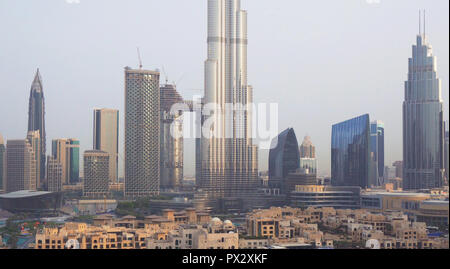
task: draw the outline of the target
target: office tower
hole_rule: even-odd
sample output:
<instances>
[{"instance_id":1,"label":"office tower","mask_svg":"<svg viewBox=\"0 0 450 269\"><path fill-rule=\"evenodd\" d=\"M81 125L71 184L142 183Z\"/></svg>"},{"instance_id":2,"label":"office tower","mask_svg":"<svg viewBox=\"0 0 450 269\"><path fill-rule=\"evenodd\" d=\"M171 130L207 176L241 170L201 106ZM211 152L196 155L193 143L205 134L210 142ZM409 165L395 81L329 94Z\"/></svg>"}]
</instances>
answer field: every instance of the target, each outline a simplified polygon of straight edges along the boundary
<instances>
[{"instance_id":1,"label":"office tower","mask_svg":"<svg viewBox=\"0 0 450 269\"><path fill-rule=\"evenodd\" d=\"M5 191L6 189L6 148L4 142L3 137L0 133L0 191Z\"/></svg>"},{"instance_id":2,"label":"office tower","mask_svg":"<svg viewBox=\"0 0 450 269\"><path fill-rule=\"evenodd\" d=\"M110 158L109 159L110 162L109 167L110 168L109 177L111 183L117 183L118 175L118 156L119 134L119 111L114 109L94 109L93 144L93 150L100 150L109 153Z\"/></svg>"},{"instance_id":3,"label":"office tower","mask_svg":"<svg viewBox=\"0 0 450 269\"><path fill-rule=\"evenodd\" d=\"M370 169L369 186L379 186L383 185L384 181L383 182L384 176L384 169L385 165L384 160L384 123L377 120L370 123L370 159L371 165Z\"/></svg>"},{"instance_id":4,"label":"office tower","mask_svg":"<svg viewBox=\"0 0 450 269\"><path fill-rule=\"evenodd\" d=\"M331 170L332 184L336 186L358 186L364 189L368 187L370 150L369 146L370 142L370 126L369 115L366 114L332 126Z\"/></svg>"},{"instance_id":5,"label":"office tower","mask_svg":"<svg viewBox=\"0 0 450 269\"><path fill-rule=\"evenodd\" d=\"M32 147L28 141L26 139L22 140L8 140L6 153L7 159L7 192L13 192L23 190L36 190L36 164L34 152Z\"/></svg>"},{"instance_id":6,"label":"office tower","mask_svg":"<svg viewBox=\"0 0 450 269\"><path fill-rule=\"evenodd\" d=\"M273 139L271 145L271 149L269 152L269 161L268 165L269 169L269 186L274 187L281 188L288 174L295 172L300 167L300 163L298 142L293 128L289 128L284 131L280 133L277 137Z\"/></svg>"},{"instance_id":7,"label":"office tower","mask_svg":"<svg viewBox=\"0 0 450 269\"><path fill-rule=\"evenodd\" d=\"M28 131L39 131L40 141L40 158L39 169L40 176L37 181L40 183L44 182L45 174L46 143L45 118L45 106L43 88L42 80L40 73L38 68L31 87L30 94L29 102L28 123Z\"/></svg>"},{"instance_id":8,"label":"office tower","mask_svg":"<svg viewBox=\"0 0 450 269\"><path fill-rule=\"evenodd\" d=\"M27 135L27 140L33 149L34 155L34 159L36 163L36 188L39 189L43 183L43 181L41 181L40 174L41 153L40 149L41 143L40 135L40 131L29 131Z\"/></svg>"},{"instance_id":9,"label":"office tower","mask_svg":"<svg viewBox=\"0 0 450 269\"><path fill-rule=\"evenodd\" d=\"M444 134L443 111L443 103L441 95L441 81L437 76L436 56L433 55L431 46L428 41L424 31L423 35L420 29L417 39L417 43L412 48L412 57L409 58L408 79L405 83L405 99L403 105L403 143L404 179L403 186L405 190L427 189L441 187L443 183L444 159Z\"/></svg>"},{"instance_id":10,"label":"office tower","mask_svg":"<svg viewBox=\"0 0 450 269\"><path fill-rule=\"evenodd\" d=\"M72 184L77 184L79 181L79 162L80 158L79 154L80 142L76 139L56 139L52 141L52 157L56 159L62 166L63 176L63 185Z\"/></svg>"},{"instance_id":11,"label":"office tower","mask_svg":"<svg viewBox=\"0 0 450 269\"><path fill-rule=\"evenodd\" d=\"M312 144L311 139L309 136L305 136L303 141L300 147L300 158L309 158L316 159L315 146Z\"/></svg>"},{"instance_id":12,"label":"office tower","mask_svg":"<svg viewBox=\"0 0 450 269\"><path fill-rule=\"evenodd\" d=\"M252 113L251 109L253 88L247 84L247 12L240 9L240 0L208 0L208 58L205 63L205 91L202 115L202 121L204 129L201 144L198 148L201 152L201 172L198 176L199 186L208 196L212 200L235 197L247 197L248 193L254 191L257 181L257 152L252 140Z\"/></svg>"},{"instance_id":13,"label":"office tower","mask_svg":"<svg viewBox=\"0 0 450 269\"><path fill-rule=\"evenodd\" d=\"M109 194L109 175L110 171L109 166L110 160L109 162L110 155L109 153L97 150L93 150L89 151L85 151L84 156L84 179L83 196L91 198L106 198Z\"/></svg>"},{"instance_id":14,"label":"office tower","mask_svg":"<svg viewBox=\"0 0 450 269\"><path fill-rule=\"evenodd\" d=\"M393 163L393 168L394 166L396 170L395 175L396 178L403 178L403 161L397 161Z\"/></svg>"},{"instance_id":15,"label":"office tower","mask_svg":"<svg viewBox=\"0 0 450 269\"><path fill-rule=\"evenodd\" d=\"M47 183L47 191L52 192L58 192L62 191L62 187L63 171L61 163L59 163L56 159L51 156L48 156L47 161L47 177L46 175Z\"/></svg>"},{"instance_id":16,"label":"office tower","mask_svg":"<svg viewBox=\"0 0 450 269\"><path fill-rule=\"evenodd\" d=\"M182 115L183 111L171 111L172 106L175 104L180 104L184 102L182 97L177 91L175 85L166 84L160 87L160 102L161 124L160 161L160 185L161 189L176 189L180 187L183 179L183 139L182 134L183 130L182 119Z\"/></svg>"},{"instance_id":17,"label":"office tower","mask_svg":"<svg viewBox=\"0 0 450 269\"><path fill-rule=\"evenodd\" d=\"M136 70L126 67L125 70L125 169L125 195L128 197L138 197L154 195L159 195L160 157L160 89L159 84L160 72L144 70Z\"/></svg>"}]
</instances>

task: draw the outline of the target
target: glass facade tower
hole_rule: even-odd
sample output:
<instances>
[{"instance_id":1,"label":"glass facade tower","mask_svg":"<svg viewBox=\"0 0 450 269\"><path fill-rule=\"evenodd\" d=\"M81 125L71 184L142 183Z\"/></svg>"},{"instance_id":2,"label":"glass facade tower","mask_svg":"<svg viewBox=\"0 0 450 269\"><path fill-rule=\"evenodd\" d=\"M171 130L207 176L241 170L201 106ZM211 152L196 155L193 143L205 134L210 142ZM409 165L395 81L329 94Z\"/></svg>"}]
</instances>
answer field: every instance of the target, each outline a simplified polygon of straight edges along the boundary
<instances>
[{"instance_id":1,"label":"glass facade tower","mask_svg":"<svg viewBox=\"0 0 450 269\"><path fill-rule=\"evenodd\" d=\"M379 186L383 185L384 181L384 173L385 163L384 159L385 155L384 142L384 136L385 132L384 123L380 121L373 121L370 125L370 163L371 161L370 171L369 186Z\"/></svg>"},{"instance_id":2,"label":"glass facade tower","mask_svg":"<svg viewBox=\"0 0 450 269\"><path fill-rule=\"evenodd\" d=\"M370 122L369 115L366 114L332 126L331 170L332 184L338 186L358 186L364 189L368 187L369 179L370 139Z\"/></svg>"}]
</instances>

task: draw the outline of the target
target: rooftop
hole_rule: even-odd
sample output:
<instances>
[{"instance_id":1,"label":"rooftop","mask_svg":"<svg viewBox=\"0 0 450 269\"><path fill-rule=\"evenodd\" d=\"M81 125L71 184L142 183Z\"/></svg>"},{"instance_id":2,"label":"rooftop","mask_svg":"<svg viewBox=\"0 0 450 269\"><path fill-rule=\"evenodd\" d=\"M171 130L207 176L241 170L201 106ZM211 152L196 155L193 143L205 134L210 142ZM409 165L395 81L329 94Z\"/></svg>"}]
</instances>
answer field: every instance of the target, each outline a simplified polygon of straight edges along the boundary
<instances>
[{"instance_id":1,"label":"rooftop","mask_svg":"<svg viewBox=\"0 0 450 269\"><path fill-rule=\"evenodd\" d=\"M27 190L23 190L21 191L12 192L0 195L0 198L9 198L13 199L18 198L25 198L39 196L49 194L53 192L39 191Z\"/></svg>"}]
</instances>

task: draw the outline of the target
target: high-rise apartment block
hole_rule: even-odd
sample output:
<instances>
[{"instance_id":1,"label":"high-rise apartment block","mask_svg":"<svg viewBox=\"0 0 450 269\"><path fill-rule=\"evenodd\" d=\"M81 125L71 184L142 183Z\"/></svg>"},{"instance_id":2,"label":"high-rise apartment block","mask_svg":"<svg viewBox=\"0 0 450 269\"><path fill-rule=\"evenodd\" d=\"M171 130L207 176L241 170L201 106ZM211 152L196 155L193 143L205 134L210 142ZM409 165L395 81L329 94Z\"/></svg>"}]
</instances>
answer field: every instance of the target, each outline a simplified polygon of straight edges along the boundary
<instances>
[{"instance_id":1,"label":"high-rise apartment block","mask_svg":"<svg viewBox=\"0 0 450 269\"><path fill-rule=\"evenodd\" d=\"M48 156L47 161L47 174L46 178L47 182L47 191L52 192L58 192L62 191L62 187L63 171L61 163L60 163L55 159L51 156Z\"/></svg>"},{"instance_id":2,"label":"high-rise apartment block","mask_svg":"<svg viewBox=\"0 0 450 269\"><path fill-rule=\"evenodd\" d=\"M110 171L109 174L109 178L111 183L117 183L118 175L118 162L119 154L118 156L119 140L119 111L114 109L94 109L93 144L94 150L100 150L109 153L109 167Z\"/></svg>"},{"instance_id":3,"label":"high-rise apartment block","mask_svg":"<svg viewBox=\"0 0 450 269\"><path fill-rule=\"evenodd\" d=\"M425 31L420 32L412 49L412 56L408 62L408 79L405 83L405 97L403 105L403 156L404 166L403 173L404 177L403 188L407 190L428 189L441 187L443 185L444 167L444 140L443 103L441 95L441 81L437 76L437 71L436 56L433 55L431 46L428 42Z\"/></svg>"},{"instance_id":4,"label":"high-rise apartment block","mask_svg":"<svg viewBox=\"0 0 450 269\"><path fill-rule=\"evenodd\" d=\"M36 167L35 154L32 147L26 138L23 140L8 140L6 153L7 159L7 192L12 192L24 190L36 190Z\"/></svg>"},{"instance_id":5,"label":"high-rise apartment block","mask_svg":"<svg viewBox=\"0 0 450 269\"><path fill-rule=\"evenodd\" d=\"M125 160L125 195L128 197L138 197L155 195L159 195L160 181L160 85L159 87L160 76L160 72L139 69L137 71L126 66L125 71L125 148L124 152Z\"/></svg>"},{"instance_id":6,"label":"high-rise apartment block","mask_svg":"<svg viewBox=\"0 0 450 269\"><path fill-rule=\"evenodd\" d=\"M39 166L38 171L40 175L38 180L38 184L42 183L45 177L45 169L46 147L45 115L45 103L43 89L42 79L38 68L31 87L29 100L28 123L28 131L39 131L40 142L39 151L40 156L39 157L40 162L37 165Z\"/></svg>"},{"instance_id":7,"label":"high-rise apartment block","mask_svg":"<svg viewBox=\"0 0 450 269\"><path fill-rule=\"evenodd\" d=\"M91 198L106 198L109 194L109 162L110 154L106 152L95 150L90 151L86 151L84 154L84 179L83 196Z\"/></svg>"},{"instance_id":8,"label":"high-rise apartment block","mask_svg":"<svg viewBox=\"0 0 450 269\"><path fill-rule=\"evenodd\" d=\"M77 184L79 181L79 165L80 155L79 157L80 144L77 139L56 139L52 141L52 157L62 165L63 175L63 185Z\"/></svg>"}]
</instances>

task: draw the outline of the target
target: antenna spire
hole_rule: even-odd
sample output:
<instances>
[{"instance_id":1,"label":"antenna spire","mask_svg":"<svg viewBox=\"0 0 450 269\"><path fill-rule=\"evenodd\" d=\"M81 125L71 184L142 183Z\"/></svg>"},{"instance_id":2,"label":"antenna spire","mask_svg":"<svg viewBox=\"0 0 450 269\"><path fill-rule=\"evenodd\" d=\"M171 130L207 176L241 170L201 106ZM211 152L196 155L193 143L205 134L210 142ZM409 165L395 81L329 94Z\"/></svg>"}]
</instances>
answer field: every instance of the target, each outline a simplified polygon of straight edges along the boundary
<instances>
[{"instance_id":1,"label":"antenna spire","mask_svg":"<svg viewBox=\"0 0 450 269\"><path fill-rule=\"evenodd\" d=\"M426 34L426 10L424 10L424 37Z\"/></svg>"},{"instance_id":2,"label":"antenna spire","mask_svg":"<svg viewBox=\"0 0 450 269\"><path fill-rule=\"evenodd\" d=\"M419 8L419 35L421 35L421 11Z\"/></svg>"},{"instance_id":3,"label":"antenna spire","mask_svg":"<svg viewBox=\"0 0 450 269\"><path fill-rule=\"evenodd\" d=\"M139 63L139 68L142 69L143 65L142 66L142 61L139 47L137 47L137 51Z\"/></svg>"}]
</instances>

